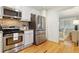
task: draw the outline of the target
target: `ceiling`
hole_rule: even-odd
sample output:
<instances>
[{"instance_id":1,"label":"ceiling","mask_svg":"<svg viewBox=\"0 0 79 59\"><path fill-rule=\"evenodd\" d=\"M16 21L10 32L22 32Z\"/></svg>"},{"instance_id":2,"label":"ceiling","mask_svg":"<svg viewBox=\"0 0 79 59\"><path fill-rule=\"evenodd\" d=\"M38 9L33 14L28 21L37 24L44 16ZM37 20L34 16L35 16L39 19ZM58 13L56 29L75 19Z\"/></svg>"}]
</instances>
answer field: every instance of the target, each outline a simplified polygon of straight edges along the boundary
<instances>
[{"instance_id":1,"label":"ceiling","mask_svg":"<svg viewBox=\"0 0 79 59\"><path fill-rule=\"evenodd\" d=\"M60 17L62 17L65 16L63 17L68 16L74 16L79 15L79 7L78 6L65 10L61 11L60 13Z\"/></svg>"},{"instance_id":2,"label":"ceiling","mask_svg":"<svg viewBox=\"0 0 79 59\"><path fill-rule=\"evenodd\" d=\"M60 17L64 17L67 16L65 17L70 16L79 15L79 6L31 6L31 7L36 9L39 10L50 10L51 9L56 11L59 12Z\"/></svg>"},{"instance_id":3,"label":"ceiling","mask_svg":"<svg viewBox=\"0 0 79 59\"><path fill-rule=\"evenodd\" d=\"M31 6L31 7L36 9L39 10L47 10L51 9L59 11L60 10L69 9L67 8L72 8L74 6Z\"/></svg>"}]
</instances>

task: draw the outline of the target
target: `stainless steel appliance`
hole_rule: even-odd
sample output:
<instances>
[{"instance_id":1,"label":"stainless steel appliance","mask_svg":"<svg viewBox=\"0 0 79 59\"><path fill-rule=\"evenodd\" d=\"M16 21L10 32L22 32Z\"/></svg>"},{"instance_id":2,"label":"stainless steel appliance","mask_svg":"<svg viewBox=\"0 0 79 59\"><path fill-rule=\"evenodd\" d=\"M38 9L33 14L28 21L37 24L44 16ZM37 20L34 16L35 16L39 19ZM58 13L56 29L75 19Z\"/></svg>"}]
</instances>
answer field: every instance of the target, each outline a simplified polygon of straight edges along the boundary
<instances>
[{"instance_id":1,"label":"stainless steel appliance","mask_svg":"<svg viewBox=\"0 0 79 59\"><path fill-rule=\"evenodd\" d=\"M17 52L22 49L23 49L23 32L19 31L19 29L3 29L3 52L13 52L11 53L16 52ZM19 39L15 40L14 39L13 34L15 33L18 33L18 37L15 37ZM9 31L9 32L8 33L8 31Z\"/></svg>"},{"instance_id":2,"label":"stainless steel appliance","mask_svg":"<svg viewBox=\"0 0 79 59\"><path fill-rule=\"evenodd\" d=\"M46 30L45 17L38 15L37 17L35 14L31 14L31 22L29 22L29 29L33 29L34 31L34 44L37 45L38 45L46 41Z\"/></svg>"},{"instance_id":3,"label":"stainless steel appliance","mask_svg":"<svg viewBox=\"0 0 79 59\"><path fill-rule=\"evenodd\" d=\"M16 11L16 9L4 6L1 7L1 11L2 15L1 13L1 18L10 18L17 19L21 19L22 15L22 12L20 10Z\"/></svg>"}]
</instances>

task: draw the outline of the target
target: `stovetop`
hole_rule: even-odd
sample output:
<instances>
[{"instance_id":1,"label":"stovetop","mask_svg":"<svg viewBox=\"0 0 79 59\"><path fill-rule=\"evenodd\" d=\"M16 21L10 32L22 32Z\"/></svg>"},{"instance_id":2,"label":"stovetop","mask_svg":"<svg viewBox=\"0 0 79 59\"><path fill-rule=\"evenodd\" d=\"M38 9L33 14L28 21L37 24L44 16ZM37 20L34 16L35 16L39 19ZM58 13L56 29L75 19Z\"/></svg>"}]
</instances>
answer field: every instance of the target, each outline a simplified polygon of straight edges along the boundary
<instances>
[{"instance_id":1,"label":"stovetop","mask_svg":"<svg viewBox=\"0 0 79 59\"><path fill-rule=\"evenodd\" d=\"M10 28L12 29L8 28L10 29L2 29L3 33L3 36L7 34L17 33L24 32L19 29L16 29L12 28L14 29Z\"/></svg>"}]
</instances>

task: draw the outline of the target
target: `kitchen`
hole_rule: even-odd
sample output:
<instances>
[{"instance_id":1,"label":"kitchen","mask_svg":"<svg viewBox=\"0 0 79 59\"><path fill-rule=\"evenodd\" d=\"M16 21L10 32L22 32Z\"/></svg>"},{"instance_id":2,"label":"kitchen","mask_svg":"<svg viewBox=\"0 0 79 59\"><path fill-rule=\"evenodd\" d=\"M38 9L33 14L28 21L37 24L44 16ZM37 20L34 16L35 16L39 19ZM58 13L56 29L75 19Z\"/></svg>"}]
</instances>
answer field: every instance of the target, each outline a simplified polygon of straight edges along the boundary
<instances>
[{"instance_id":1,"label":"kitchen","mask_svg":"<svg viewBox=\"0 0 79 59\"><path fill-rule=\"evenodd\" d=\"M79 59L79 54L78 56L79 50L79 1L75 0L72 1L72 0L40 0L1 0L0 3L0 58L3 59L13 59L11 58L18 59L49 59L49 58L56 59L65 59L70 58L72 59L77 58Z\"/></svg>"},{"instance_id":2,"label":"kitchen","mask_svg":"<svg viewBox=\"0 0 79 59\"><path fill-rule=\"evenodd\" d=\"M41 16L38 11L30 9L30 8L22 6L1 6L0 9L0 35L1 33L0 38L1 38L0 41L1 42L0 45L0 52L5 52L3 53L10 52L17 52L27 47L32 45L33 44L38 45L45 41L46 41L45 30L45 25L43 25L43 22L45 24L45 17ZM31 11L30 13L28 12ZM37 25L39 26L36 26Z\"/></svg>"},{"instance_id":3,"label":"kitchen","mask_svg":"<svg viewBox=\"0 0 79 59\"><path fill-rule=\"evenodd\" d=\"M76 21L73 20L79 19L79 17L77 13L78 13L78 9L79 7L73 6L1 6L0 9L0 52L3 53L52 53L57 52L55 53L60 52L79 52L78 44L78 40L76 40L78 36L78 32L73 30L78 30L78 26L77 25L79 24L72 24L75 23L73 22L78 23L78 20ZM77 42L74 42L75 41Z\"/></svg>"}]
</instances>

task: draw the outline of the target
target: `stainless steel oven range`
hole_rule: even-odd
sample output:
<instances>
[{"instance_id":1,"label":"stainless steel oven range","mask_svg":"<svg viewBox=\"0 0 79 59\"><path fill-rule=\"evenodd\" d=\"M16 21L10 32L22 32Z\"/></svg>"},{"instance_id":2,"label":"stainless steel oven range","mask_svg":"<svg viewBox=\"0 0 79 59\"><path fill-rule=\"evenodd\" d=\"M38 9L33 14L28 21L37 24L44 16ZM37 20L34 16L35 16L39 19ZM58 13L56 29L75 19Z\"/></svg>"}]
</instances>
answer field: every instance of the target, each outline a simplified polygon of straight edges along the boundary
<instances>
[{"instance_id":1,"label":"stainless steel oven range","mask_svg":"<svg viewBox=\"0 0 79 59\"><path fill-rule=\"evenodd\" d=\"M3 39L3 52L8 53L6 52L11 53L12 53L20 51L22 48L23 50L23 33L19 33L18 31L17 35L18 33L18 37L14 37L14 33L12 33L4 34ZM14 40L14 38L16 39L18 40Z\"/></svg>"}]
</instances>

